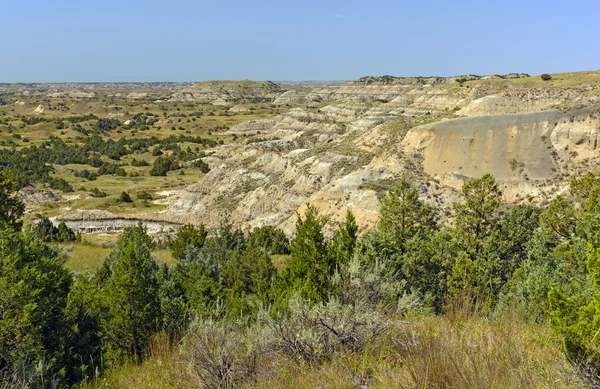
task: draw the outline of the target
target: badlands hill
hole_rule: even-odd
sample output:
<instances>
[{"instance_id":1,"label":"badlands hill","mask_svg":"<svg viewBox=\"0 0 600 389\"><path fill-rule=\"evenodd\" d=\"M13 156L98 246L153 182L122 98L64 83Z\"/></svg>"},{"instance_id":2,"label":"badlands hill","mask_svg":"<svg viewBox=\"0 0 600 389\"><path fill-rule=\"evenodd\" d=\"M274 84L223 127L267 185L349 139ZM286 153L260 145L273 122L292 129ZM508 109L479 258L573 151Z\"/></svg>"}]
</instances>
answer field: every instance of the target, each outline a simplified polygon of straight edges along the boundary
<instances>
[{"instance_id":1,"label":"badlands hill","mask_svg":"<svg viewBox=\"0 0 600 389\"><path fill-rule=\"evenodd\" d=\"M209 173L182 190L171 190L156 202L167 209L135 213L135 217L155 222L204 224L213 227L224 221L244 226L276 225L292 234L297 211L301 213L309 202L330 218L331 226L342 219L348 208L354 212L361 227L370 229L377 223L381 199L387 189L402 175L409 174L420 186L422 197L434 205L442 217L449 221L451 203L460 199L460 187L470 178L492 173L501 184L506 202L535 202L544 204L556 194L566 192L571 176L599 169L598 134L600 127L600 72L555 73L549 81L523 74L502 76L414 77L370 76L341 84L333 82L276 84L268 81L211 81L162 89L132 88L127 92L128 104L144 104L148 107L181 104L189 109L208 105L222 117L236 121L225 130L218 128L219 136L227 136L227 142L205 151L207 156L202 158L211 168ZM66 90L53 87L34 91L25 88L17 98L26 98L26 93L106 93L99 89L78 87ZM273 114L257 116L256 103L266 105ZM11 100L16 109L33 111L35 106L22 106ZM82 97L73 97L72 104L87 104ZM74 219L70 213L63 220Z\"/></svg>"},{"instance_id":2,"label":"badlands hill","mask_svg":"<svg viewBox=\"0 0 600 389\"><path fill-rule=\"evenodd\" d=\"M282 87L270 81L261 81L261 82L245 80L239 81L209 81L197 83L174 94L169 101L211 101L225 105L231 102L235 102L247 100L264 100L262 99L272 100L285 91Z\"/></svg>"},{"instance_id":3,"label":"badlands hill","mask_svg":"<svg viewBox=\"0 0 600 389\"><path fill-rule=\"evenodd\" d=\"M401 174L410 174L419 182L423 197L447 214L450 204L460 196L458 190L468 178L492 172L501 183L507 202L531 201L544 202L557 193L565 191L571 176L599 167L597 136L600 125L600 72L554 74L550 81L524 75L479 77L425 78L368 77L336 87L316 87L294 92L294 98L312 103L268 119L241 123L230 130L239 140L215 149L210 157L204 158L212 169L201 181L173 194L167 201L168 209L153 216L176 222L202 223L214 226L223 220L250 226L273 224L291 233L297 211L301 212L308 202L315 205L334 222L340 220L349 207L357 216L359 225L369 228L376 224L382 194ZM227 99L226 93L217 96L208 84L191 87L201 91L198 96ZM273 96L280 92L268 84L255 84L260 90L258 97Z\"/></svg>"}]
</instances>

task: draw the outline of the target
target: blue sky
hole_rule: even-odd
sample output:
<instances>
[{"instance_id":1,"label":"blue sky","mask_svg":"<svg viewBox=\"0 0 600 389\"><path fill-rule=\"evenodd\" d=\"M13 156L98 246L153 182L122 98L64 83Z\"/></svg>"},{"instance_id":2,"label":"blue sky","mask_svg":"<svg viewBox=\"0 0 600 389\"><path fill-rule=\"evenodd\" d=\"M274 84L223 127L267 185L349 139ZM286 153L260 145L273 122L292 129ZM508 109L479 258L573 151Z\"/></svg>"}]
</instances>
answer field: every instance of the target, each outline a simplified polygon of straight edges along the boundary
<instances>
[{"instance_id":1,"label":"blue sky","mask_svg":"<svg viewBox=\"0 0 600 389\"><path fill-rule=\"evenodd\" d=\"M290 1L88 0L0 0L0 82L133 81L194 81L211 79L326 80L356 79L362 76L390 74L395 76L526 73L535 74L600 69L600 2L589 0L560 1L556 0L477 0L450 1L436 0Z\"/></svg>"}]
</instances>

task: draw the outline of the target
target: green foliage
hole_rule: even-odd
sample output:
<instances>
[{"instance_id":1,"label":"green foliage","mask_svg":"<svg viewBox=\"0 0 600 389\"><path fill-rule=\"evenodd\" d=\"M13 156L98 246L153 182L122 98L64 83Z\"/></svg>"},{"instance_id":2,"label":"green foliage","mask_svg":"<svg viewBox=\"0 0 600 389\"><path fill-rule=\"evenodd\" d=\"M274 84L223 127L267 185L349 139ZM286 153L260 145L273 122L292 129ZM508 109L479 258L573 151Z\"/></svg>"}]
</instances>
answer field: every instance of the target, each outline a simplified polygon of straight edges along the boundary
<instances>
[{"instance_id":1,"label":"green foliage","mask_svg":"<svg viewBox=\"0 0 600 389\"><path fill-rule=\"evenodd\" d=\"M171 241L169 245L174 258L180 261L184 259L185 257L188 246L195 248L201 248L203 245L208 233L203 225L196 227L190 224L186 224L179 229L174 240Z\"/></svg>"},{"instance_id":2,"label":"green foliage","mask_svg":"<svg viewBox=\"0 0 600 389\"><path fill-rule=\"evenodd\" d=\"M338 268L340 266L348 262L352 258L358 242L357 231L358 233L358 226L354 215L348 208L346 215L345 223L340 225L338 230L331 241L328 248L329 252L328 252L330 264L330 267Z\"/></svg>"},{"instance_id":3,"label":"green foliage","mask_svg":"<svg viewBox=\"0 0 600 389\"><path fill-rule=\"evenodd\" d=\"M600 174L593 172L587 172L583 177L577 178L573 178L570 183L570 192L580 204L581 208L584 212L593 212L600 201Z\"/></svg>"},{"instance_id":4,"label":"green foliage","mask_svg":"<svg viewBox=\"0 0 600 389\"><path fill-rule=\"evenodd\" d=\"M577 222L577 217L574 205L563 196L557 195L553 200L548 208L541 217L541 226L561 239L567 239L574 233Z\"/></svg>"},{"instance_id":5,"label":"green foliage","mask_svg":"<svg viewBox=\"0 0 600 389\"><path fill-rule=\"evenodd\" d=\"M544 81L548 81L552 79L552 76L549 74L543 74L539 77Z\"/></svg>"},{"instance_id":6,"label":"green foliage","mask_svg":"<svg viewBox=\"0 0 600 389\"><path fill-rule=\"evenodd\" d=\"M100 318L102 307L96 284L91 276L83 274L76 277L74 284L69 293L65 311L70 331L70 337L68 341L69 349L65 365L69 375L69 382L78 382L90 379L103 367L101 363L102 347L102 329L100 323Z\"/></svg>"},{"instance_id":7,"label":"green foliage","mask_svg":"<svg viewBox=\"0 0 600 389\"><path fill-rule=\"evenodd\" d=\"M190 241L184 252L184 257L180 259L176 268L181 281L190 310L194 314L199 317L218 316L223 315L219 310L227 295L223 281L223 270L229 261L245 249L245 241L241 231L232 229L230 225L222 225L211 238L206 238L206 233L199 229L194 231L190 228L182 236L182 242ZM197 245L203 236L204 238L203 244ZM181 247L185 247L182 243Z\"/></svg>"},{"instance_id":8,"label":"green foliage","mask_svg":"<svg viewBox=\"0 0 600 389\"><path fill-rule=\"evenodd\" d=\"M112 174L123 177L126 176L126 172L119 164L113 163L103 163L99 168L97 172L98 175L107 175Z\"/></svg>"},{"instance_id":9,"label":"green foliage","mask_svg":"<svg viewBox=\"0 0 600 389\"><path fill-rule=\"evenodd\" d=\"M149 166L149 163L147 161L143 160L139 160L135 158L133 158L131 162L131 166L138 167L140 167Z\"/></svg>"},{"instance_id":10,"label":"green foliage","mask_svg":"<svg viewBox=\"0 0 600 389\"><path fill-rule=\"evenodd\" d=\"M56 241L61 242L70 242L74 241L78 239L78 237L73 230L68 227L64 222L60 222L57 228L56 233Z\"/></svg>"},{"instance_id":11,"label":"green foliage","mask_svg":"<svg viewBox=\"0 0 600 389\"><path fill-rule=\"evenodd\" d=\"M100 132L105 132L110 131L115 129L121 125L120 121L116 119L104 118L99 118L93 127Z\"/></svg>"},{"instance_id":12,"label":"green foliage","mask_svg":"<svg viewBox=\"0 0 600 389\"><path fill-rule=\"evenodd\" d=\"M478 179L472 179L463 186L463 193L465 197L465 203L455 203L454 206L456 221L456 229L462 241L462 247L474 260L482 254L485 239L491 235L499 220L498 209L500 203L501 193L494 178L489 173Z\"/></svg>"},{"instance_id":13,"label":"green foliage","mask_svg":"<svg viewBox=\"0 0 600 389\"><path fill-rule=\"evenodd\" d=\"M262 302L268 302L269 292L276 275L276 270L272 263L269 255L256 246L249 245L243 252L237 252L225 264L222 271L223 283L227 291L226 298L226 305L229 315L236 317L243 315L251 315Z\"/></svg>"},{"instance_id":14,"label":"green foliage","mask_svg":"<svg viewBox=\"0 0 600 389\"><path fill-rule=\"evenodd\" d=\"M160 156L155 160L151 169L148 173L152 176L166 176L169 171L174 170L178 168L173 159L169 157Z\"/></svg>"},{"instance_id":15,"label":"green foliage","mask_svg":"<svg viewBox=\"0 0 600 389\"><path fill-rule=\"evenodd\" d=\"M459 240L455 231L451 229L443 229L437 233L411 239L407 245L407 251L403 258L401 271L405 278L407 291L418 292L431 306L435 312L443 312L444 304L448 302L449 284L451 280L452 270L460 250L459 245Z\"/></svg>"},{"instance_id":16,"label":"green foliage","mask_svg":"<svg viewBox=\"0 0 600 389\"><path fill-rule=\"evenodd\" d=\"M168 335L171 340L175 340L180 336L185 329L189 320L189 315L187 302L185 296L183 287L176 271L165 264L162 264L157 274L158 290L158 298L160 303L161 319L159 327L162 332Z\"/></svg>"},{"instance_id":17,"label":"green foliage","mask_svg":"<svg viewBox=\"0 0 600 389\"><path fill-rule=\"evenodd\" d=\"M586 370L597 380L600 375L600 341L597 335L600 330L600 299L598 293L600 289L600 249L589 246L588 250L587 269L593 282L594 293L592 301L588 304L583 306L579 305L576 299L568 297L558 289L554 289L549 292L549 300L552 311L550 324L564 336L565 351L570 360L575 364Z\"/></svg>"},{"instance_id":18,"label":"green foliage","mask_svg":"<svg viewBox=\"0 0 600 389\"><path fill-rule=\"evenodd\" d=\"M127 192L123 191L120 195L118 200L121 202L130 203L134 202L133 201L130 196Z\"/></svg>"},{"instance_id":19,"label":"green foliage","mask_svg":"<svg viewBox=\"0 0 600 389\"><path fill-rule=\"evenodd\" d=\"M163 155L163 153L159 146L157 146L153 149L152 154L152 156L159 156Z\"/></svg>"},{"instance_id":20,"label":"green foliage","mask_svg":"<svg viewBox=\"0 0 600 389\"><path fill-rule=\"evenodd\" d=\"M67 226L63 221L59 223L58 227L55 227L53 223L46 217L42 217L36 225L33 230L34 235L39 239L44 242L71 242L77 240L77 236L74 231Z\"/></svg>"},{"instance_id":21,"label":"green foliage","mask_svg":"<svg viewBox=\"0 0 600 389\"><path fill-rule=\"evenodd\" d=\"M74 191L72 187L65 179L61 178L50 178L48 182L51 189L55 189L60 190L66 193L70 193Z\"/></svg>"},{"instance_id":22,"label":"green foliage","mask_svg":"<svg viewBox=\"0 0 600 389\"><path fill-rule=\"evenodd\" d=\"M276 227L270 226L264 226L262 227L254 228L249 234L247 240L247 245L259 248L263 252L270 255L273 254L288 254L289 252L288 245L289 247L289 241L284 232Z\"/></svg>"},{"instance_id":23,"label":"green foliage","mask_svg":"<svg viewBox=\"0 0 600 389\"><path fill-rule=\"evenodd\" d=\"M290 243L289 247L291 255L290 265L283 272L280 284L282 301L285 301L295 293L300 292L301 296L313 302L323 301L327 295L329 286L329 279L335 269L329 265L327 244L322 231L326 222L325 218L320 217L316 208L309 204L306 209L304 219L298 215L296 226L296 234Z\"/></svg>"},{"instance_id":24,"label":"green foliage","mask_svg":"<svg viewBox=\"0 0 600 389\"><path fill-rule=\"evenodd\" d=\"M210 170L210 168L208 164L206 163L201 159L196 159L198 160L193 161L192 166L193 166L200 169L202 173L208 173Z\"/></svg>"},{"instance_id":25,"label":"green foliage","mask_svg":"<svg viewBox=\"0 0 600 389\"><path fill-rule=\"evenodd\" d=\"M102 198L107 197L107 193L101 190L96 187L94 187L91 191L91 193L92 197L97 198Z\"/></svg>"},{"instance_id":26,"label":"green foliage","mask_svg":"<svg viewBox=\"0 0 600 389\"><path fill-rule=\"evenodd\" d=\"M153 200L154 198L154 196L150 193L146 191L141 191L136 194L136 197L140 200Z\"/></svg>"},{"instance_id":27,"label":"green foliage","mask_svg":"<svg viewBox=\"0 0 600 389\"><path fill-rule=\"evenodd\" d=\"M419 199L419 194L415 185L404 176L390 189L383 202L381 208L381 217L378 226L380 232L391 240L401 254L405 253L407 241L412 237L425 235L436 229L436 224L433 211L431 207Z\"/></svg>"},{"instance_id":28,"label":"green foliage","mask_svg":"<svg viewBox=\"0 0 600 389\"><path fill-rule=\"evenodd\" d=\"M56 253L31 236L5 227L0 233L0 371L26 371L41 363L43 367L41 374L61 380L68 373L63 369L65 360L69 353L69 342L70 338L68 322L64 312L72 282L71 274L65 268L63 262Z\"/></svg>"},{"instance_id":29,"label":"green foliage","mask_svg":"<svg viewBox=\"0 0 600 389\"><path fill-rule=\"evenodd\" d=\"M497 241L494 236L499 225L500 217L498 210L500 203L501 193L493 176L487 174L479 178L470 180L463 185L464 203L454 203L456 231L459 244L459 250L448 274L448 292L454 300L462 298L472 299L472 298L492 304L507 276L504 260L497 255Z\"/></svg>"},{"instance_id":30,"label":"green foliage","mask_svg":"<svg viewBox=\"0 0 600 389\"><path fill-rule=\"evenodd\" d=\"M2 170L0 173L0 227L4 228L8 227L16 231L20 230L22 226L21 218L23 215L25 210L25 206L16 195L17 185L13 178L11 171L7 170Z\"/></svg>"},{"instance_id":31,"label":"green foliage","mask_svg":"<svg viewBox=\"0 0 600 389\"><path fill-rule=\"evenodd\" d=\"M158 266L155 260L150 256L150 239L146 233L145 227L141 223L136 226L126 228L120 237L116 247L105 261L102 277L105 312L102 318L102 325L104 329L104 347L106 351L105 355L112 361L122 361L126 358L133 358L139 361L146 355L149 342L153 334L159 330L161 321L159 286L157 280Z\"/></svg>"}]
</instances>

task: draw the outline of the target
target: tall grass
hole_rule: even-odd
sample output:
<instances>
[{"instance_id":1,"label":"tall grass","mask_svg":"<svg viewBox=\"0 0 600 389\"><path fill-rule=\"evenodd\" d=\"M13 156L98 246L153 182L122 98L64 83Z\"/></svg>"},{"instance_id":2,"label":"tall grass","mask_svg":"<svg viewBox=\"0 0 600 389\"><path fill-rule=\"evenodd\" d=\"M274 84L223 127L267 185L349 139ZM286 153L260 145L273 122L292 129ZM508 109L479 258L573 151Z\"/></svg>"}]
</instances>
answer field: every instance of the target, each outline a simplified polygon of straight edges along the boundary
<instances>
[{"instance_id":1,"label":"tall grass","mask_svg":"<svg viewBox=\"0 0 600 389\"><path fill-rule=\"evenodd\" d=\"M161 337L154 340L150 359L141 365L128 364L114 370L105 377L82 387L85 388L183 388L187 387L218 388L234 387L247 388L332 388L464 389L537 388L551 389L584 388L584 384L564 358L560 341L546 325L531 325L510 317L491 319L475 315L454 313L446 316L420 315L416 317L393 321L385 333L359 351L341 351L318 363L291 357L275 349L261 349L259 353L252 353L252 374L245 375L243 369L237 371L235 380L228 380L216 373L214 377L198 371L198 357L210 366L229 369L236 350L229 328L211 328L202 336L218 334L227 335L226 347L207 349L214 338L206 338L199 349L187 349L186 353L180 355L178 346ZM264 345L270 344L270 339L264 339ZM225 354L214 353L221 348Z\"/></svg>"},{"instance_id":2,"label":"tall grass","mask_svg":"<svg viewBox=\"0 0 600 389\"><path fill-rule=\"evenodd\" d=\"M111 369L103 376L98 376L91 380L80 385L80 389L118 389L159 388L167 389L187 387L188 377L186 368L187 362L180 357L177 344L170 341L168 337L160 335L154 338L151 343L149 353L150 357L141 364L130 362Z\"/></svg>"},{"instance_id":3,"label":"tall grass","mask_svg":"<svg viewBox=\"0 0 600 389\"><path fill-rule=\"evenodd\" d=\"M383 338L362 353L349 353L340 355L329 362L318 366L292 364L278 373L264 377L250 387L260 388L341 388L460 389L525 388L580 388L585 387L564 359L560 344L547 326L534 326L503 318L491 321L484 318L472 317L465 319L432 316L395 324Z\"/></svg>"}]
</instances>

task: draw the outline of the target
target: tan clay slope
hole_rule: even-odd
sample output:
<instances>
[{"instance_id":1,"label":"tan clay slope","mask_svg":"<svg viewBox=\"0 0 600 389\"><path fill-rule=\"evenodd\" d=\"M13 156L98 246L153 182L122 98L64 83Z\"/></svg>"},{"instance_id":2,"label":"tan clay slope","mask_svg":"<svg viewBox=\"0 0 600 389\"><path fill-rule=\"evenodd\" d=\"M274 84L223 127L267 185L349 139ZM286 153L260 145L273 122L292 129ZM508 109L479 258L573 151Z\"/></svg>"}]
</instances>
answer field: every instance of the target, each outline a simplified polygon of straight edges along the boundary
<instances>
[{"instance_id":1,"label":"tan clay slope","mask_svg":"<svg viewBox=\"0 0 600 389\"><path fill-rule=\"evenodd\" d=\"M476 116L538 111L559 107L563 108L594 105L600 103L600 71L586 71L567 73L553 74L551 81L544 81L538 76L526 77L472 76L443 78L439 77L423 78L368 77L345 84L336 90L315 89L309 96L314 100L329 100L350 103L361 103L377 101L386 102L389 107L428 110L454 110L458 116Z\"/></svg>"},{"instance_id":2,"label":"tan clay slope","mask_svg":"<svg viewBox=\"0 0 600 389\"><path fill-rule=\"evenodd\" d=\"M236 101L242 99L251 99L256 98L273 100L285 91L278 85L269 81L259 81L241 80L239 81L207 81L198 83L173 94L171 101L196 101L207 100L211 101L215 100L232 101Z\"/></svg>"},{"instance_id":3,"label":"tan clay slope","mask_svg":"<svg viewBox=\"0 0 600 389\"><path fill-rule=\"evenodd\" d=\"M597 139L600 122L592 109L587 109L566 113L556 110L515 114L471 117L448 120L416 127L409 131L403 141L403 146L408 150L421 150L424 154L424 171L437 179L452 174L470 177L478 177L485 173L491 173L499 180L509 181L528 180L549 180L559 171L563 172L574 163L598 159Z\"/></svg>"},{"instance_id":4,"label":"tan clay slope","mask_svg":"<svg viewBox=\"0 0 600 389\"><path fill-rule=\"evenodd\" d=\"M514 159L522 163L526 173L531 179L547 179L553 174L554 162L546 141L554 122L562 115L558 110L520 114L487 116L455 119L421 126L410 130L404 140L404 146L417 150L424 149L424 169L426 173L436 177L451 173L458 173L466 176L475 177L485 173L492 173L497 179L504 180L517 178L515 172L519 165L511 168L510 160Z\"/></svg>"}]
</instances>

